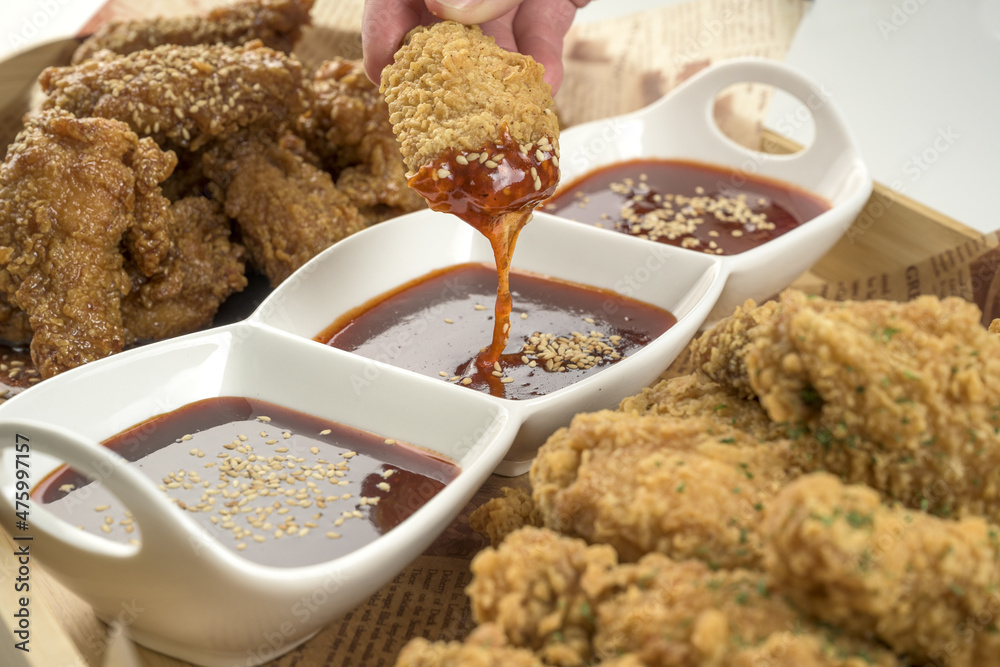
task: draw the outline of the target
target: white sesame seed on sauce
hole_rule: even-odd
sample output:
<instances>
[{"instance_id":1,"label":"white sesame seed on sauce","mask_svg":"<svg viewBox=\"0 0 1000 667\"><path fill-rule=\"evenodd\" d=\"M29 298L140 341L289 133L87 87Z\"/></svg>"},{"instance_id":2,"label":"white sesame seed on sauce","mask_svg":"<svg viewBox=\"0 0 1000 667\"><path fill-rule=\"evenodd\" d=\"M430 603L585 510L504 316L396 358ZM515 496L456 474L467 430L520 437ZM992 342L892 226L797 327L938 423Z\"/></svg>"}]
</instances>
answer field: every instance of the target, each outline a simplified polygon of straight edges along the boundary
<instances>
[{"instance_id":1,"label":"white sesame seed on sauce","mask_svg":"<svg viewBox=\"0 0 1000 667\"><path fill-rule=\"evenodd\" d=\"M104 512L110 509L110 505L105 504L103 505L98 505L93 509L97 512Z\"/></svg>"}]
</instances>

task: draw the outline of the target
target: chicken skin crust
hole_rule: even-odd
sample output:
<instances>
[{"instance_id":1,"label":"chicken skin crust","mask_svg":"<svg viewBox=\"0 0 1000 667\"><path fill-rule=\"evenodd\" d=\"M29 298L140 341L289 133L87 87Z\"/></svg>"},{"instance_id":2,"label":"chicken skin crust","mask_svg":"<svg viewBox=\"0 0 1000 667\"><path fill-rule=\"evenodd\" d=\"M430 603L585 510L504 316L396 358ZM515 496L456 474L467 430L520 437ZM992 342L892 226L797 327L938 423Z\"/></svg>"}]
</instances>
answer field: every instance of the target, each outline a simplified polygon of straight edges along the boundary
<instances>
[{"instance_id":1,"label":"chicken skin crust","mask_svg":"<svg viewBox=\"0 0 1000 667\"><path fill-rule=\"evenodd\" d=\"M360 211L369 225L399 215L425 207L424 199L407 185L406 169L389 117L388 107L378 89L366 76L361 61L334 59L320 63L313 75L309 110L300 118L299 131L311 150L321 158L324 168L334 176L338 189L345 193Z\"/></svg>"},{"instance_id":2,"label":"chicken skin crust","mask_svg":"<svg viewBox=\"0 0 1000 667\"><path fill-rule=\"evenodd\" d=\"M168 249L169 202L159 193L158 183L168 177L175 165L174 155L161 151L151 139L140 139L122 122L98 118L78 119L63 111L49 110L29 118L0 169L0 287L11 304L26 312L33 332L30 355L43 378L120 351L126 339L119 302L132 286L124 266L123 245L140 253L161 244L164 249L153 256L164 257ZM152 258L137 271L156 270L160 260Z\"/></svg>"},{"instance_id":3,"label":"chicken skin crust","mask_svg":"<svg viewBox=\"0 0 1000 667\"><path fill-rule=\"evenodd\" d=\"M287 141L263 141L251 135L237 137L214 147L204 155L204 173L224 195L226 214L237 221L252 263L266 275L274 288L301 266L334 243L365 227L364 221L346 195L337 190L329 174L306 161L295 138L289 137Z\"/></svg>"},{"instance_id":4,"label":"chicken skin crust","mask_svg":"<svg viewBox=\"0 0 1000 667\"><path fill-rule=\"evenodd\" d=\"M827 470L850 482L867 484L892 499L941 516L981 514L997 522L1000 515L1000 411L1000 339L981 325L977 306L958 298L921 297L905 303L880 301L834 302L787 290L778 301L757 307L750 303L693 343L693 356L702 372L739 395L753 394L773 422L784 426L811 462L809 470Z\"/></svg>"},{"instance_id":5,"label":"chicken skin crust","mask_svg":"<svg viewBox=\"0 0 1000 667\"><path fill-rule=\"evenodd\" d=\"M604 411L576 415L570 425L556 432L542 446L530 472L533 496L545 526L561 533L613 546L624 561L636 561L646 553L659 552L678 559L697 558L716 567L760 566L763 548L757 527L763 509L780 487L796 474L793 453L787 442L759 443L738 430L723 428L705 417L679 418Z\"/></svg>"},{"instance_id":6,"label":"chicken skin crust","mask_svg":"<svg viewBox=\"0 0 1000 667\"><path fill-rule=\"evenodd\" d=\"M99 51L106 50L121 55L154 48L166 44L189 46L208 44L221 44L236 46L258 39L267 47L289 53L300 37L302 28L310 23L310 12L314 0L243 0L234 4L213 9L205 16L161 17L137 20L113 21L103 25L77 49L72 58L72 64L78 64L92 57Z\"/></svg>"},{"instance_id":7,"label":"chicken skin crust","mask_svg":"<svg viewBox=\"0 0 1000 667\"><path fill-rule=\"evenodd\" d=\"M979 516L955 521L884 504L874 490L860 485L846 486L833 475L818 473L804 477L782 490L768 508L763 529L766 540L766 565L777 586L805 612L853 633L873 633L900 654L906 654L916 664L968 667L995 664L1000 652L1000 530Z\"/></svg>"},{"instance_id":8,"label":"chicken skin crust","mask_svg":"<svg viewBox=\"0 0 1000 667\"><path fill-rule=\"evenodd\" d=\"M466 151L489 150L507 131L515 143L521 145L536 144L544 138L555 143L559 129L549 88L542 78L544 68L529 57L501 49L477 27L446 21L427 27L416 28L408 34L403 46L396 54L394 62L382 71L381 88L389 108L390 118L411 176L450 148Z\"/></svg>"},{"instance_id":9,"label":"chicken skin crust","mask_svg":"<svg viewBox=\"0 0 1000 667\"><path fill-rule=\"evenodd\" d=\"M195 150L214 140L225 139L244 129L262 130L275 137L305 110L306 103L302 64L298 60L254 41L244 46L207 45L189 46L166 45L122 56L103 51L91 59L69 67L47 68L38 79L47 97L42 104L46 108L62 108L79 117L91 116L118 120L127 123L137 135L151 137L162 147Z\"/></svg>"},{"instance_id":10,"label":"chicken skin crust","mask_svg":"<svg viewBox=\"0 0 1000 667\"><path fill-rule=\"evenodd\" d=\"M146 276L127 263L133 290L120 302L127 343L161 339L181 335L209 325L223 301L233 293L241 291L247 284L245 274L245 249L239 244L231 241L231 224L218 203L204 197L189 197L173 203L169 209L171 246L158 271L152 276Z\"/></svg>"},{"instance_id":11,"label":"chicken skin crust","mask_svg":"<svg viewBox=\"0 0 1000 667\"><path fill-rule=\"evenodd\" d=\"M900 664L890 652L867 639L846 636L816 624L788 604L763 571L745 569L715 570L698 560L677 561L658 553L648 554L636 563L620 564L613 549L606 545L587 545L583 540L562 536L548 529L523 528L511 534L497 549L485 548L472 562L473 579L467 588L477 622L500 629L510 646L533 650L545 665L575 666L600 665L663 667L707 667L772 665L778 667L896 667Z\"/></svg>"}]
</instances>

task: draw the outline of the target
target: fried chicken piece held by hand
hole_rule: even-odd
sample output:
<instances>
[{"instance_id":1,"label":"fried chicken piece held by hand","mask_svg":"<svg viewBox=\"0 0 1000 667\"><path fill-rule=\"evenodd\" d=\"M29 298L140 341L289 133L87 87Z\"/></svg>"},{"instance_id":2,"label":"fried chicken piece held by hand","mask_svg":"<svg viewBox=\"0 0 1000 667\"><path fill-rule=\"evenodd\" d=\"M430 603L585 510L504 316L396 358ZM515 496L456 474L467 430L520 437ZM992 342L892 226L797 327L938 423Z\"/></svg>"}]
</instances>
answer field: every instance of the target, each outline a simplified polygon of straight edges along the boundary
<instances>
[{"instance_id":1,"label":"fried chicken piece held by hand","mask_svg":"<svg viewBox=\"0 0 1000 667\"><path fill-rule=\"evenodd\" d=\"M426 199L431 209L456 215L485 235L492 245L499 277L492 343L475 361L481 369L495 365L507 343L512 302L509 290L509 268L517 237L538 204L553 194L558 181L558 126L548 85L542 80L543 68L529 57L503 50L477 27L447 21L413 29L392 63L382 71L381 86L408 171L409 184Z\"/></svg>"},{"instance_id":2,"label":"fried chicken piece held by hand","mask_svg":"<svg viewBox=\"0 0 1000 667\"><path fill-rule=\"evenodd\" d=\"M119 302L131 287L121 251L124 237L135 231L134 243L166 227L168 201L160 195L157 184L168 176L176 163L173 154L161 151L151 139L140 139L122 122L96 118L78 119L63 111L49 110L29 118L0 169L0 288L11 303L27 313L32 330L31 357L43 378L120 351L125 339Z\"/></svg>"},{"instance_id":3,"label":"fried chicken piece held by hand","mask_svg":"<svg viewBox=\"0 0 1000 667\"><path fill-rule=\"evenodd\" d=\"M503 50L478 28L447 21L411 30L402 48L396 53L394 63L383 70L381 88L389 108L391 123L400 145L410 181L434 209L453 213L471 223L470 216L489 216L526 208L530 209L552 194L558 182L558 124L548 86L542 79L542 68L527 56Z\"/></svg>"},{"instance_id":4,"label":"fried chicken piece held by hand","mask_svg":"<svg viewBox=\"0 0 1000 667\"><path fill-rule=\"evenodd\" d=\"M217 44L237 46L258 38L267 47L289 53L301 34L302 27L309 24L313 0L242 0L231 5L215 8L205 16L161 17L149 19L114 21L104 24L75 51L72 64L78 64L88 59L101 50L108 50L121 56L167 44L186 46Z\"/></svg>"},{"instance_id":5,"label":"fried chicken piece held by hand","mask_svg":"<svg viewBox=\"0 0 1000 667\"><path fill-rule=\"evenodd\" d=\"M196 150L213 141L223 140L247 128L264 129L273 134L292 123L306 108L305 87L301 62L296 59L255 42L242 46L209 45L189 46L167 45L122 56L103 51L98 57L73 66L47 68L38 79L47 96L43 103L44 108L62 108L79 117L93 116L126 122L137 135L151 137L162 147Z\"/></svg>"},{"instance_id":6,"label":"fried chicken piece held by hand","mask_svg":"<svg viewBox=\"0 0 1000 667\"><path fill-rule=\"evenodd\" d=\"M337 190L329 174L310 164L303 158L295 138L286 137L281 141L263 141L253 136L239 136L214 147L204 155L204 173L224 195L226 214L237 221L252 263L267 276L272 286L277 286L299 267L334 243L363 228L364 222L346 196Z\"/></svg>"}]
</instances>

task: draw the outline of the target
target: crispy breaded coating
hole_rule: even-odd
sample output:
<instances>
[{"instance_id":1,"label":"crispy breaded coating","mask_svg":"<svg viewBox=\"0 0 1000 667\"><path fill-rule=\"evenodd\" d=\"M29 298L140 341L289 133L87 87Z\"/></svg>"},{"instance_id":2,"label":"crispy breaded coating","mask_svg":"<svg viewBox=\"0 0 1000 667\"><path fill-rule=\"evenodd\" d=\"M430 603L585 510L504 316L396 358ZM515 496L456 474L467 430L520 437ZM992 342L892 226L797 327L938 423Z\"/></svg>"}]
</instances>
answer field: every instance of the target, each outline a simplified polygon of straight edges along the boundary
<instances>
[{"instance_id":1,"label":"crispy breaded coating","mask_svg":"<svg viewBox=\"0 0 1000 667\"><path fill-rule=\"evenodd\" d=\"M301 64L296 59L252 41L244 46L207 45L189 46L167 45L122 56L101 57L68 67L47 68L38 79L47 96L44 108L62 108L80 117L94 116L127 122L138 135L151 137L161 146L196 150L212 140L224 139L245 128L265 129L275 134L305 110L305 87Z\"/></svg>"},{"instance_id":2,"label":"crispy breaded coating","mask_svg":"<svg viewBox=\"0 0 1000 667\"><path fill-rule=\"evenodd\" d=\"M487 536L490 540L491 546L496 547L511 533L525 526L540 527L544 525L540 511L533 501L530 491L526 489L503 487L503 496L491 499L472 512L469 517L470 528Z\"/></svg>"},{"instance_id":3,"label":"crispy breaded coating","mask_svg":"<svg viewBox=\"0 0 1000 667\"><path fill-rule=\"evenodd\" d=\"M23 345L31 342L32 331L29 319L26 312L10 303L6 295L0 290L0 342L9 345ZM0 203L1 212L4 204Z\"/></svg>"},{"instance_id":4,"label":"crispy breaded coating","mask_svg":"<svg viewBox=\"0 0 1000 667\"><path fill-rule=\"evenodd\" d=\"M777 302L769 301L759 306L749 299L742 307L738 307L734 313L692 342L689 347L694 366L712 379L738 395L747 398L757 397L751 384L746 364L747 355L759 337L758 329L765 329L779 306Z\"/></svg>"},{"instance_id":5,"label":"crispy breaded coating","mask_svg":"<svg viewBox=\"0 0 1000 667\"><path fill-rule=\"evenodd\" d=\"M131 247L139 255L152 249L168 223L167 203L156 185L168 176L176 163L173 154L161 151L151 139L140 139L122 122L96 118L78 119L63 111L49 109L27 119L25 130L17 137L0 169L0 287L11 304L27 312L32 330L31 357L43 378L120 351L125 341L119 300L132 288L124 264L121 246ZM155 268L150 258L140 270Z\"/></svg>"},{"instance_id":6,"label":"crispy breaded coating","mask_svg":"<svg viewBox=\"0 0 1000 667\"><path fill-rule=\"evenodd\" d=\"M377 88L367 77L360 61L334 59L320 64L314 72L309 110L300 119L299 130L311 149L321 157L325 169L334 175L338 189L344 192L370 223L423 208L424 200L407 185L406 170L389 118L388 108Z\"/></svg>"},{"instance_id":7,"label":"crispy breaded coating","mask_svg":"<svg viewBox=\"0 0 1000 667\"><path fill-rule=\"evenodd\" d=\"M703 417L711 419L724 427L730 427L748 434L761 442L784 438L788 428L771 421L755 398L744 398L701 373L696 372L662 381L622 400L619 406L619 411L641 415L651 414L678 417Z\"/></svg>"},{"instance_id":8,"label":"crispy breaded coating","mask_svg":"<svg viewBox=\"0 0 1000 667\"><path fill-rule=\"evenodd\" d=\"M1000 341L980 324L980 312L974 304L957 298L921 297L907 303L876 301L843 303L808 297L797 291L786 291L776 304L745 312L733 320L725 321L695 343L694 353L702 361L700 368L720 383L738 390L748 386L773 421L799 431L801 448L812 458L811 470L826 469L849 481L866 483L892 498L939 515L981 514L1000 520L1000 476L991 473L1000 467Z\"/></svg>"},{"instance_id":9,"label":"crispy breaded coating","mask_svg":"<svg viewBox=\"0 0 1000 667\"><path fill-rule=\"evenodd\" d=\"M747 570L718 571L696 560L677 562L661 554L649 554L635 564L618 564L614 550L606 545L587 546L582 540L561 536L547 529L525 528L510 535L497 549L487 548L472 563L474 578L467 588L477 620L500 628L511 646L531 649L548 665L612 664L621 667L699 667L710 666L851 667L900 665L890 652L871 641L844 636L835 630L827 630L805 618L780 596L764 572Z\"/></svg>"},{"instance_id":10,"label":"crispy breaded coating","mask_svg":"<svg viewBox=\"0 0 1000 667\"><path fill-rule=\"evenodd\" d=\"M532 650L548 664L565 665L581 664L591 657L590 643L594 630L594 607L614 582L608 575L617 563L617 557L612 547L606 545L588 546L582 540L565 538L545 529L524 528L510 535L498 549L487 548L476 555L471 564L474 577L466 590L471 600L474 617L480 624L493 623L502 629L511 645Z\"/></svg>"},{"instance_id":11,"label":"crispy breaded coating","mask_svg":"<svg viewBox=\"0 0 1000 667\"><path fill-rule=\"evenodd\" d=\"M766 566L780 590L804 611L844 629L859 633L871 632L901 654L907 654L917 664L969 667L995 664L1000 654L1000 530L979 517L954 521L932 517L921 512L886 506L874 490L861 486L846 486L830 474L813 474L792 483L780 493L767 510L763 529L767 545Z\"/></svg>"},{"instance_id":12,"label":"crispy breaded coating","mask_svg":"<svg viewBox=\"0 0 1000 667\"><path fill-rule=\"evenodd\" d=\"M346 196L336 189L329 174L308 163L302 156L281 141L263 141L252 135L237 137L214 147L204 155L204 173L224 194L226 214L237 221L252 263L267 276L272 286L276 286L307 261L334 243L363 228L364 222Z\"/></svg>"},{"instance_id":13,"label":"crispy breaded coating","mask_svg":"<svg viewBox=\"0 0 1000 667\"><path fill-rule=\"evenodd\" d=\"M543 667L541 660L532 652L528 650L509 646L501 629L491 623L477 627L465 642L431 642L423 638L414 638L406 644L397 657L394 667Z\"/></svg>"},{"instance_id":14,"label":"crispy breaded coating","mask_svg":"<svg viewBox=\"0 0 1000 667\"><path fill-rule=\"evenodd\" d=\"M382 71L381 88L389 107L390 117L410 175L451 147L473 152L494 145L506 128L516 144L536 144L545 136L554 142L559 130L549 87L542 79L544 68L529 57L502 49L476 26L466 26L449 21L411 30L393 62Z\"/></svg>"},{"instance_id":15,"label":"crispy breaded coating","mask_svg":"<svg viewBox=\"0 0 1000 667\"><path fill-rule=\"evenodd\" d=\"M161 267L152 277L143 276L138 270L130 270L134 289L120 302L127 342L162 339L187 333L210 324L220 305L231 294L242 290L248 284L244 274L244 247L230 241L230 223L218 204L204 197L190 197L173 203L169 209L171 245L170 250Z\"/></svg>"},{"instance_id":16,"label":"crispy breaded coating","mask_svg":"<svg viewBox=\"0 0 1000 667\"><path fill-rule=\"evenodd\" d=\"M76 64L88 59L101 50L108 50L120 55L151 49L165 44L188 46L207 44L241 45L257 38L270 48L288 53L299 39L302 27L309 24L313 0L242 0L231 5L215 8L205 16L159 17L149 19L112 21L103 25L77 48L71 63Z\"/></svg>"},{"instance_id":17,"label":"crispy breaded coating","mask_svg":"<svg viewBox=\"0 0 1000 667\"><path fill-rule=\"evenodd\" d=\"M833 629L825 629L805 618L781 597L763 572L741 569L715 571L700 561L676 561L654 552L634 564L620 566L615 573L620 591L600 602L595 609L596 629L592 649L597 656L634 655L642 665L670 667L733 666L747 667L763 665L787 667L863 667L873 665L896 666L901 664L891 653L874 642L845 636Z\"/></svg>"},{"instance_id":18,"label":"crispy breaded coating","mask_svg":"<svg viewBox=\"0 0 1000 667\"><path fill-rule=\"evenodd\" d=\"M745 434L702 417L678 418L654 415L640 416L617 412L603 411L576 415L569 426L554 433L540 449L530 471L533 495L546 526L562 533L613 546L624 561L636 561L648 552L659 552L678 559L697 558L718 567L758 566L763 547L757 527L763 509L782 484L795 474L792 451L787 442L760 444Z\"/></svg>"}]
</instances>

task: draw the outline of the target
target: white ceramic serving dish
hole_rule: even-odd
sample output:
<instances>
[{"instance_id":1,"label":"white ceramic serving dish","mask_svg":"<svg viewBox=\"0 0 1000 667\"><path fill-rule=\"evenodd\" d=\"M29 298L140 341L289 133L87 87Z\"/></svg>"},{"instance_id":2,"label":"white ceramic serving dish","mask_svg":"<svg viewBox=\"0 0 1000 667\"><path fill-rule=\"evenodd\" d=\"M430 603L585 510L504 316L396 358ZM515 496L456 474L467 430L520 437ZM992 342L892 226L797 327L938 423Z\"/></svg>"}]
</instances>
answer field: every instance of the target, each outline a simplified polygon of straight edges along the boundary
<instances>
[{"instance_id":1,"label":"white ceramic serving dish","mask_svg":"<svg viewBox=\"0 0 1000 667\"><path fill-rule=\"evenodd\" d=\"M816 263L844 233L862 209L872 190L872 181L860 151L831 94L794 69L775 61L753 57L728 60L699 72L658 101L633 113L571 127L560 135L561 182L566 183L607 164L640 158L687 159L731 168L741 174L758 175L790 183L826 199L832 205L828 211L768 243L739 254L720 257L722 269L727 275L726 287L708 321L724 318L749 297L759 301L773 296ZM798 153L783 155L768 154L743 147L724 135L712 117L715 99L724 88L741 83L759 83L772 85L800 99L812 113L815 131L814 141ZM625 235L605 229L606 234ZM639 243L655 242L634 238Z\"/></svg>"},{"instance_id":2,"label":"white ceramic serving dish","mask_svg":"<svg viewBox=\"0 0 1000 667\"><path fill-rule=\"evenodd\" d=\"M637 287L631 296L671 310L679 322L636 354L572 386L537 399L512 402L367 359L310 340L347 310L435 268L472 261L492 261L488 243L464 223L444 214L422 211L372 227L327 250L286 281L245 321L125 352L56 376L0 405L0 523L14 534L15 449L19 434L30 443L33 484L65 461L102 484L132 511L141 535L140 546L117 544L79 530L34 503L31 508L32 553L64 584L90 603L101 618L114 619L126 601L143 610L127 629L136 642L202 665L242 665L286 651L364 600L425 549L467 503L472 494L498 466L508 472L522 472L543 440L576 412L609 406L655 379L696 332L723 288L718 263L706 256L607 240L602 233L541 214L521 234L514 267L613 289L627 279ZM153 482L99 442L149 418L204 398L229 395L257 398L423 447L458 461L461 475L399 527L347 556L311 567L277 568L254 564L222 545L166 499ZM314 608L304 621L297 604L308 598ZM514 451L518 460L500 463Z\"/></svg>"},{"instance_id":3,"label":"white ceramic serving dish","mask_svg":"<svg viewBox=\"0 0 1000 667\"><path fill-rule=\"evenodd\" d=\"M736 301L784 286L835 240L870 185L846 131L829 108L817 111L817 135L827 128L834 134L793 159L761 161L760 173L789 180L833 200L834 212L756 250L734 258L716 257L631 238L540 213L521 233L513 267L613 290L671 311L679 322L636 354L569 387L535 399L512 402L322 345L311 340L343 313L399 285L441 267L473 261L492 262L488 243L458 219L426 210L391 220L347 238L309 262L274 291L247 320L136 349L58 375L0 405L0 525L15 535L17 434L30 443L32 485L65 462L97 480L133 512L142 539L137 546L115 543L74 528L33 502L30 508L31 555L107 620L117 617L126 603L142 609L126 630L133 639L156 650L202 665L253 665L289 650L380 588L437 537L491 473L522 473L544 440L575 413L613 406L655 379L682 350L723 297ZM253 397L425 447L458 461L462 474L406 521L374 542L340 558L310 566L281 568L255 564L210 537L184 512L173 506L146 476L98 443L148 418L201 399L225 395ZM622 119L621 149L592 157L607 162L645 153L644 143L659 147L672 126L685 128L664 155L736 164L754 154L730 144L711 124L707 99L731 81L765 81L805 96L808 84L777 64L746 61L705 71L656 106ZM595 126L568 133L562 160L568 173L574 149ZM659 130L647 126L665 115L668 123ZM311 601L308 615L300 612L303 599Z\"/></svg>"}]
</instances>

